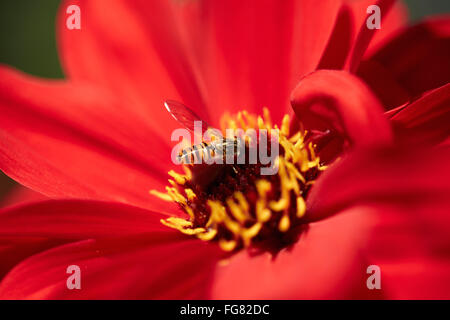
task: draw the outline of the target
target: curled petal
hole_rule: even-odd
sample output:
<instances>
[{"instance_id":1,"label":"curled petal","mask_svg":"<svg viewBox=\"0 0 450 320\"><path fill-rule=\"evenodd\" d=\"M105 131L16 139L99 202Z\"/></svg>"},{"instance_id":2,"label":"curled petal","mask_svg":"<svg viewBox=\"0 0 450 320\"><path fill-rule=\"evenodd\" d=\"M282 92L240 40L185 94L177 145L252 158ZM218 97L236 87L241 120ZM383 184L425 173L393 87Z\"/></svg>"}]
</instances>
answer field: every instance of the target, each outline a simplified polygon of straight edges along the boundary
<instances>
[{"instance_id":1,"label":"curled petal","mask_svg":"<svg viewBox=\"0 0 450 320\"><path fill-rule=\"evenodd\" d=\"M355 145L361 145L386 143L391 140L391 130L389 124L383 114L383 108L377 99L363 82L356 77L344 71L320 70L309 75L301 80L291 95L291 103L297 118L309 129L325 130L329 129L334 130L340 135Z\"/></svg>"}]
</instances>

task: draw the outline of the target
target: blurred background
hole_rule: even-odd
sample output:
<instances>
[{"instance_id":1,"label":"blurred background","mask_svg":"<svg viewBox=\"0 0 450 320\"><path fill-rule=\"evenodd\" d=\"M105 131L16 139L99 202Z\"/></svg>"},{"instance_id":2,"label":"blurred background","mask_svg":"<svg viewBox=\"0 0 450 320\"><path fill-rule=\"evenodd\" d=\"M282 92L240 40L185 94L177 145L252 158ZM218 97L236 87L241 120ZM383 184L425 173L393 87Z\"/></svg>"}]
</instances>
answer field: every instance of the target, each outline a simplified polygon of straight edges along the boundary
<instances>
[{"instance_id":1,"label":"blurred background","mask_svg":"<svg viewBox=\"0 0 450 320\"><path fill-rule=\"evenodd\" d=\"M50 78L62 78L63 74L58 59L55 37L55 19L60 0L1 0L0 5L0 63L13 66L25 72L38 76ZM403 0L409 8L410 19L412 23L429 15L450 12L450 0ZM0 208L10 202L6 199L19 196L12 193L16 190L15 183L0 171Z\"/></svg>"}]
</instances>

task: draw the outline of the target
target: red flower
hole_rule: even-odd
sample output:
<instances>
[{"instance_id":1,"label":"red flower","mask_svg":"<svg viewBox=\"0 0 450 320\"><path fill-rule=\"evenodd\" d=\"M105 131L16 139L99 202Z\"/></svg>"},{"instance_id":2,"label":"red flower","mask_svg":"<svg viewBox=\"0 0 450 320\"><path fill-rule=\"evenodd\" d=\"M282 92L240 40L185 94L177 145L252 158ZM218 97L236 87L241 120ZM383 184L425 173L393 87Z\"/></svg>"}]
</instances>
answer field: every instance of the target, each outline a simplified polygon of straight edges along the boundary
<instances>
[{"instance_id":1,"label":"red flower","mask_svg":"<svg viewBox=\"0 0 450 320\"><path fill-rule=\"evenodd\" d=\"M449 77L450 20L444 18L429 20L411 28L403 27L404 7L383 0L377 1L383 14L382 27L376 35L365 27L367 1L268 1L248 2L230 1L68 1L62 5L58 22L60 51L67 80L38 80L4 66L0 70L0 169L21 184L56 199L4 209L0 213L0 298L340 298L448 298L449 269L450 181L448 134L450 92ZM263 105L269 108L276 123L290 110L289 97L293 88L291 99L297 119L314 134L320 158L330 161L330 167L318 177L306 196L306 214L300 217L300 237L273 255L267 251L254 256L252 250L225 252L213 241L201 241L160 224L160 220L173 216L184 217L180 209L148 195L148 189L164 190L167 170L171 169L169 137L176 125L161 105L168 98L183 101L216 126L224 112L236 113L242 105L251 113L261 114ZM81 7L82 21L81 30L65 29L65 8L74 2ZM82 274L82 290L67 290L67 266L80 265ZM381 268L382 290L370 290L366 287L367 267L374 264ZM337 155L342 159L331 164ZM298 128L297 120L290 127Z\"/></svg>"}]
</instances>

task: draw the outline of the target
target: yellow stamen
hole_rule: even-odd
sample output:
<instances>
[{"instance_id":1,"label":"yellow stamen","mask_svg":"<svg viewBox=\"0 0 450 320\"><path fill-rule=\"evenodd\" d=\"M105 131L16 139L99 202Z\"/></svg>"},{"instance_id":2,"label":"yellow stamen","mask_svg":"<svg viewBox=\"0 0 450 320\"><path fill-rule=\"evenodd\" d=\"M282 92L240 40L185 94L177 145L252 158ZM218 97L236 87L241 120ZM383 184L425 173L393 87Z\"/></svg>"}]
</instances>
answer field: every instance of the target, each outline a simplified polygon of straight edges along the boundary
<instances>
[{"instance_id":1,"label":"yellow stamen","mask_svg":"<svg viewBox=\"0 0 450 320\"><path fill-rule=\"evenodd\" d=\"M163 193L156 190L150 190L149 192L150 194L159 198L165 201L171 202L173 201L172 197L170 197L167 193Z\"/></svg>"},{"instance_id":2,"label":"yellow stamen","mask_svg":"<svg viewBox=\"0 0 450 320\"><path fill-rule=\"evenodd\" d=\"M257 118L258 128L261 129L266 129L265 123L264 122L262 118L260 117Z\"/></svg>"},{"instance_id":3,"label":"yellow stamen","mask_svg":"<svg viewBox=\"0 0 450 320\"><path fill-rule=\"evenodd\" d=\"M178 184L182 185L186 182L187 178L186 176L179 174L172 170L171 169L168 173Z\"/></svg>"},{"instance_id":4,"label":"yellow stamen","mask_svg":"<svg viewBox=\"0 0 450 320\"><path fill-rule=\"evenodd\" d=\"M235 191L234 196L238 201L240 207L243 211L246 216L248 217L249 205L244 195L240 192L236 192Z\"/></svg>"},{"instance_id":5,"label":"yellow stamen","mask_svg":"<svg viewBox=\"0 0 450 320\"><path fill-rule=\"evenodd\" d=\"M298 142L302 143L303 137L301 132L300 131L296 133L291 137L290 136L289 141L292 143L298 143Z\"/></svg>"},{"instance_id":6,"label":"yellow stamen","mask_svg":"<svg viewBox=\"0 0 450 320\"><path fill-rule=\"evenodd\" d=\"M225 251L231 251L235 249L237 245L237 242L234 240L229 240L221 239L219 242L219 246Z\"/></svg>"},{"instance_id":7,"label":"yellow stamen","mask_svg":"<svg viewBox=\"0 0 450 320\"><path fill-rule=\"evenodd\" d=\"M167 187L166 186L166 190L169 195L173 200L174 201L181 204L186 204L186 198L180 194L178 190L176 188L172 187L173 188Z\"/></svg>"},{"instance_id":8,"label":"yellow stamen","mask_svg":"<svg viewBox=\"0 0 450 320\"><path fill-rule=\"evenodd\" d=\"M196 195L193 191L192 189L186 188L185 191L187 197L189 201L193 201L196 197Z\"/></svg>"},{"instance_id":9,"label":"yellow stamen","mask_svg":"<svg viewBox=\"0 0 450 320\"><path fill-rule=\"evenodd\" d=\"M269 220L271 216L271 212L267 207L267 202L266 198L267 192L271 191L271 185L268 181L264 180L258 180L260 181L256 181L256 186L259 196L259 198L256 203L256 212L257 220L260 222L265 222Z\"/></svg>"},{"instance_id":10,"label":"yellow stamen","mask_svg":"<svg viewBox=\"0 0 450 320\"><path fill-rule=\"evenodd\" d=\"M288 215L284 214L280 220L279 225L278 227L281 232L286 232L290 227L290 221Z\"/></svg>"},{"instance_id":11,"label":"yellow stamen","mask_svg":"<svg viewBox=\"0 0 450 320\"><path fill-rule=\"evenodd\" d=\"M288 138L289 135L289 130L290 120L289 115L285 115L282 120L281 130L281 134Z\"/></svg>"},{"instance_id":12,"label":"yellow stamen","mask_svg":"<svg viewBox=\"0 0 450 320\"><path fill-rule=\"evenodd\" d=\"M263 115L264 121L269 128L273 127L272 126L272 123L269 110L267 109L269 108L264 107L263 110Z\"/></svg>"},{"instance_id":13,"label":"yellow stamen","mask_svg":"<svg viewBox=\"0 0 450 320\"><path fill-rule=\"evenodd\" d=\"M298 197L297 198L297 212L296 214L298 218L299 218L303 217L306 211L306 206L305 201L302 196Z\"/></svg>"},{"instance_id":14,"label":"yellow stamen","mask_svg":"<svg viewBox=\"0 0 450 320\"><path fill-rule=\"evenodd\" d=\"M241 127L244 131L247 130L247 126L242 116L242 113L240 112L238 112L237 116L238 122L239 122Z\"/></svg>"},{"instance_id":15,"label":"yellow stamen","mask_svg":"<svg viewBox=\"0 0 450 320\"><path fill-rule=\"evenodd\" d=\"M197 235L198 238L205 241L209 241L213 239L217 234L217 229L212 229L206 232L202 233L201 233Z\"/></svg>"},{"instance_id":16,"label":"yellow stamen","mask_svg":"<svg viewBox=\"0 0 450 320\"><path fill-rule=\"evenodd\" d=\"M226 201L226 203L234 217L240 222L243 223L247 220L247 216L244 213L241 207L236 203L234 201L232 198L228 198Z\"/></svg>"},{"instance_id":17,"label":"yellow stamen","mask_svg":"<svg viewBox=\"0 0 450 320\"><path fill-rule=\"evenodd\" d=\"M173 217L161 220L164 225L178 230L187 235L195 236L204 241L217 241L220 247L226 251L232 251L238 248L251 246L253 242L262 239L257 236L271 234L272 230L285 233L300 223L306 212L305 194L306 187L314 183L310 170L314 167L314 172L325 170L327 166L322 166L315 152L315 146L311 143L306 144L305 139L306 132L302 130L290 136L290 116L284 115L279 131L279 143L283 151L276 159L278 170L277 175L253 180L255 191L246 192L235 191L225 199L215 196L210 198L203 193L196 194L192 172L187 165L183 166L184 174L177 173L173 170L169 171L170 177L169 181L170 187L166 187L166 194L152 189L149 193L164 200L177 202L189 216L189 220ZM219 121L224 134L227 128L236 129L241 127L244 131L253 128L265 129L270 132L274 129L278 130L278 125L273 125L267 108L263 108L263 117L253 115L244 110L233 117L227 114ZM244 133L243 138L247 145L251 142L251 136ZM201 201L207 202L205 207Z\"/></svg>"},{"instance_id":18,"label":"yellow stamen","mask_svg":"<svg viewBox=\"0 0 450 320\"><path fill-rule=\"evenodd\" d=\"M192 227L192 223L186 220L180 218L170 217L165 220L161 218L161 223L169 227L176 229L185 234L190 235L196 235L201 234L205 232L205 228L190 228Z\"/></svg>"},{"instance_id":19,"label":"yellow stamen","mask_svg":"<svg viewBox=\"0 0 450 320\"><path fill-rule=\"evenodd\" d=\"M250 245L251 241L251 239L257 235L261 229L263 225L261 222L258 222L249 228L244 229L241 234L241 238L242 236L244 246L247 247Z\"/></svg>"}]
</instances>

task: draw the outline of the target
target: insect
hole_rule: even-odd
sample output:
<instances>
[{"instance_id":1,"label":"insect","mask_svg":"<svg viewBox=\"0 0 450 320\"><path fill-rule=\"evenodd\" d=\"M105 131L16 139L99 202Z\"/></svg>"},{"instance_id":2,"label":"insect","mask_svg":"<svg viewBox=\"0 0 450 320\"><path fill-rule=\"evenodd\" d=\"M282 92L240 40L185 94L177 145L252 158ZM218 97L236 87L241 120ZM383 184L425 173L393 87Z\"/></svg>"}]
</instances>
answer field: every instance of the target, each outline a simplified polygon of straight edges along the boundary
<instances>
[{"instance_id":1,"label":"insect","mask_svg":"<svg viewBox=\"0 0 450 320\"><path fill-rule=\"evenodd\" d=\"M203 142L181 150L177 157L178 161L184 164L202 163L204 161L208 163L214 163L212 162L221 156L224 161L229 156L239 156L241 149L241 141L237 138L232 139L226 138L216 138L216 139L210 142ZM168 99L164 104L167 110L175 120L192 132L194 132L194 121L202 121L208 127L210 126L193 111L182 103Z\"/></svg>"}]
</instances>

